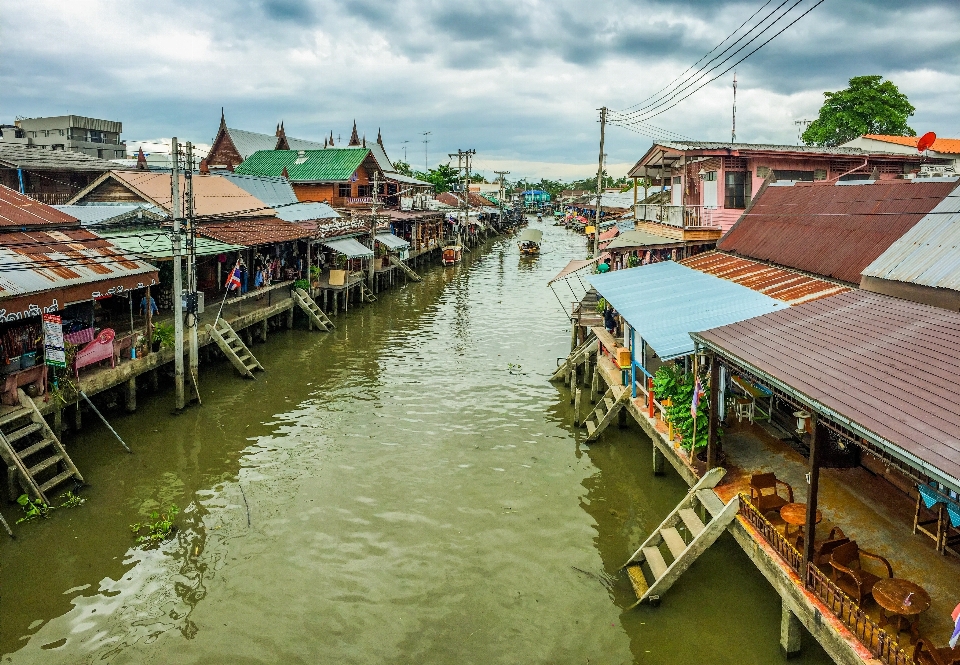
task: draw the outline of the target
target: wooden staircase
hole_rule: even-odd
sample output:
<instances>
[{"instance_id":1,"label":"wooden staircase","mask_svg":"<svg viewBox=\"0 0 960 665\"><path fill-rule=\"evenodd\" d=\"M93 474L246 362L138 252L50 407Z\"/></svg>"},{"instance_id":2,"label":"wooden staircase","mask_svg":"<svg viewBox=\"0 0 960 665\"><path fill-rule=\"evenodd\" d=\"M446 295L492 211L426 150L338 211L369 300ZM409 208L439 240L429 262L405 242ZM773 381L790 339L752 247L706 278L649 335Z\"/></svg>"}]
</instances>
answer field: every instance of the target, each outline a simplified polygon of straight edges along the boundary
<instances>
[{"instance_id":1,"label":"wooden staircase","mask_svg":"<svg viewBox=\"0 0 960 665\"><path fill-rule=\"evenodd\" d=\"M721 468L714 468L706 473L681 502L646 540L621 569L625 569L638 599L631 608L645 601L659 605L660 596L671 587L680 576L720 535L736 516L739 509L739 497L735 497L725 505L713 490L726 472ZM702 507L709 519L704 523L697 511L697 507Z\"/></svg>"},{"instance_id":2,"label":"wooden staircase","mask_svg":"<svg viewBox=\"0 0 960 665\"><path fill-rule=\"evenodd\" d=\"M620 411L626 404L630 396L630 392L626 387L613 385L609 387L597 404L594 410L584 423L587 429L588 434L586 441L596 440L599 436L614 420Z\"/></svg>"},{"instance_id":3,"label":"wooden staircase","mask_svg":"<svg viewBox=\"0 0 960 665\"><path fill-rule=\"evenodd\" d=\"M300 288L296 288L291 291L294 301L309 318L313 324L322 331L328 332L334 328L334 324L310 296L306 291Z\"/></svg>"},{"instance_id":4,"label":"wooden staircase","mask_svg":"<svg viewBox=\"0 0 960 665\"><path fill-rule=\"evenodd\" d=\"M15 501L20 494L25 492L34 500L38 499L49 505L48 494L55 488L72 479L82 484L83 478L56 436L40 413L32 399L21 388L18 392L20 405L0 416L0 456L8 467L8 494L11 501Z\"/></svg>"},{"instance_id":5,"label":"wooden staircase","mask_svg":"<svg viewBox=\"0 0 960 665\"><path fill-rule=\"evenodd\" d=\"M591 334L585 341L574 349L557 369L551 377L550 381L557 381L565 379L573 368L577 367L587 361L588 358L597 351L599 342L597 338Z\"/></svg>"},{"instance_id":6,"label":"wooden staircase","mask_svg":"<svg viewBox=\"0 0 960 665\"><path fill-rule=\"evenodd\" d=\"M214 325L207 324L207 328L212 338L241 375L248 378L255 379L254 370L263 371L263 367L229 324L224 319L219 318Z\"/></svg>"},{"instance_id":7,"label":"wooden staircase","mask_svg":"<svg viewBox=\"0 0 960 665\"><path fill-rule=\"evenodd\" d=\"M422 277L403 261L396 256L391 254L389 258L391 264L398 267L411 279L418 282L422 281Z\"/></svg>"}]
</instances>

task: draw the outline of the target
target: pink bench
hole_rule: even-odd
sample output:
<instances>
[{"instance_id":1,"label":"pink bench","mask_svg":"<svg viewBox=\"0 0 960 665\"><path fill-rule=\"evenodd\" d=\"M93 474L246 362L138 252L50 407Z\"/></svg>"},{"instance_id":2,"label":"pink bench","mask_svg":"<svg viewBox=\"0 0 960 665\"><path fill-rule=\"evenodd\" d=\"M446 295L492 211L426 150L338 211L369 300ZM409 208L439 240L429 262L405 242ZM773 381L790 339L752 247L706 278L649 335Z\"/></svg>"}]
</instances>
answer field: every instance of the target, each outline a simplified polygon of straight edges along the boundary
<instances>
[{"instance_id":1,"label":"pink bench","mask_svg":"<svg viewBox=\"0 0 960 665\"><path fill-rule=\"evenodd\" d=\"M109 359L111 363L111 367L115 367L114 351L113 342L115 335L114 329L104 329L90 342L80 350L76 354L74 361L75 376L79 381L79 369Z\"/></svg>"}]
</instances>

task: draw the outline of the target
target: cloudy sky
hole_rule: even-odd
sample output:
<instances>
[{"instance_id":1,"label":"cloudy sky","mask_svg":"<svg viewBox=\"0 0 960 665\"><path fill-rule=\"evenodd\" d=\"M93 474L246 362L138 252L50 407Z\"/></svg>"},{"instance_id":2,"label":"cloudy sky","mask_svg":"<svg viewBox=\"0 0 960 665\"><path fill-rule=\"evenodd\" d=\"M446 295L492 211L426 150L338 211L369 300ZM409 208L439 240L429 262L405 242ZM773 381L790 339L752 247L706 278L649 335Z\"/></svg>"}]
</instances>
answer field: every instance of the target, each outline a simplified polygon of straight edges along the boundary
<instances>
[{"instance_id":1,"label":"cloudy sky","mask_svg":"<svg viewBox=\"0 0 960 665\"><path fill-rule=\"evenodd\" d=\"M751 50L818 0L727 1L529 0L242 0L199 2L195 0L35 0L6 4L0 23L0 120L70 113L121 120L127 141L169 137L208 143L216 132L222 106L231 127L272 133L281 118L290 136L320 140L332 130L346 141L353 119L370 140L380 127L390 156L424 167L424 132L429 131L429 161L432 166L459 148L476 148L476 167L492 176L492 169L507 168L514 176L574 178L596 173L599 106L622 110L652 96L718 44L756 11L795 9L739 55ZM739 66L737 131L739 141L796 143L796 120L815 118L825 90L841 89L852 75L880 74L894 81L918 109L910 124L918 131L960 138L960 2L948 1L827 0ZM701 140L729 140L732 71L646 123ZM610 173L621 174L652 144L652 137L610 126L606 146Z\"/></svg>"}]
</instances>

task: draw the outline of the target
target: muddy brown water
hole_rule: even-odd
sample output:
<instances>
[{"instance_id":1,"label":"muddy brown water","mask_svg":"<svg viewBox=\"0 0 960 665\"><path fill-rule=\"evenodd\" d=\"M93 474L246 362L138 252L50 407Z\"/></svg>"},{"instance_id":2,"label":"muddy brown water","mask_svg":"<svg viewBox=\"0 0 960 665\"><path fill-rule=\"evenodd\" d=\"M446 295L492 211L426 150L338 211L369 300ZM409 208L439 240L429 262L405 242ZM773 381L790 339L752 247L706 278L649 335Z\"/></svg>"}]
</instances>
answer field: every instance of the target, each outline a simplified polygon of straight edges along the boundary
<instances>
[{"instance_id":1,"label":"muddy brown water","mask_svg":"<svg viewBox=\"0 0 960 665\"><path fill-rule=\"evenodd\" d=\"M497 239L468 255L462 266L427 270L424 282L385 292L379 302L339 317L335 334L287 330L252 348L267 370L257 381L241 381L226 362L201 368L203 406L171 417L172 392L141 393L139 412L108 416L136 454L126 456L104 428L87 417L84 431L66 440L87 481L84 506L56 511L50 519L16 526L17 541L0 541L0 651L3 663L663 663L779 663L780 599L727 534L669 592L660 607L624 611L633 599L628 582L615 571L687 490L677 475L652 476L650 442L636 426L610 430L590 448L572 422L568 394L546 380L569 346L569 324L545 282L570 259L584 256L584 239L560 228L544 226L543 255L522 261L511 238ZM129 525L170 504L181 508L176 536L155 551L135 548ZM830 661L807 635L799 664ZM17 508L4 504L1 511L11 521ZM566 304L575 296L557 289Z\"/></svg>"}]
</instances>

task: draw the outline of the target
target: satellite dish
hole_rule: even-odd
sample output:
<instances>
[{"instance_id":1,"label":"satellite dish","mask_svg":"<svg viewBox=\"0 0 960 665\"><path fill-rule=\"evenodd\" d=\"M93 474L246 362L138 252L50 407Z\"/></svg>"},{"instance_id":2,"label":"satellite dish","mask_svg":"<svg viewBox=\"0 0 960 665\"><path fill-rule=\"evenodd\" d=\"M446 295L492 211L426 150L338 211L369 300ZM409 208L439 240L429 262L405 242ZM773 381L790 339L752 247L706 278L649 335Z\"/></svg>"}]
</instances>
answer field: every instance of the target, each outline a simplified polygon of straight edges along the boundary
<instances>
[{"instance_id":1,"label":"satellite dish","mask_svg":"<svg viewBox=\"0 0 960 665\"><path fill-rule=\"evenodd\" d=\"M917 146L918 152L923 152L930 148L936 140L936 134L933 132L926 132L919 140Z\"/></svg>"}]
</instances>

